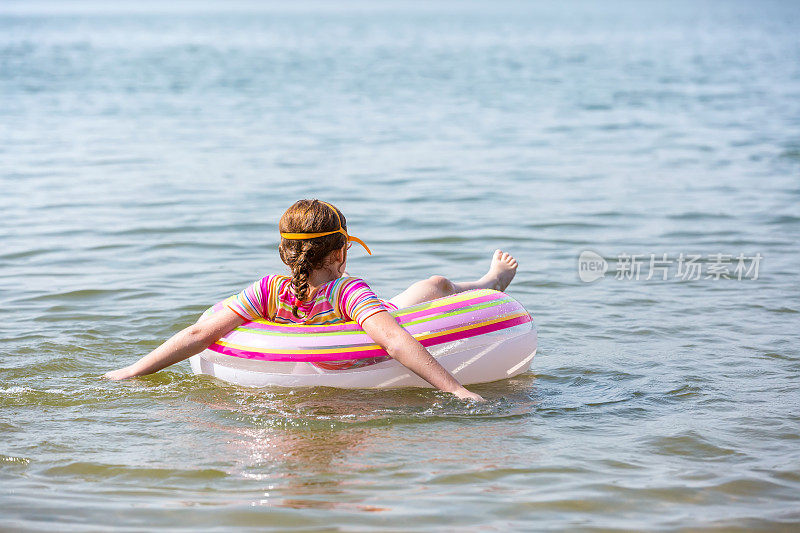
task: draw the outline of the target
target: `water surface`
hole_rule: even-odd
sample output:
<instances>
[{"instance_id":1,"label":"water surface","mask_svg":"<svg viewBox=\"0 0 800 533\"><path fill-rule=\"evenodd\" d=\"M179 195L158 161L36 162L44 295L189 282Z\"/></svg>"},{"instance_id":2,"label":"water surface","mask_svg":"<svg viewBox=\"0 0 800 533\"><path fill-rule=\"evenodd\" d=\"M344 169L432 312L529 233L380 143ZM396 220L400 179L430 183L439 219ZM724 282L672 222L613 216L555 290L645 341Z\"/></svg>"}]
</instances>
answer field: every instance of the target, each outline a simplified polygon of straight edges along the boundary
<instances>
[{"instance_id":1,"label":"water surface","mask_svg":"<svg viewBox=\"0 0 800 533\"><path fill-rule=\"evenodd\" d=\"M800 164L800 12L794 3L684 2L655 5L617 1L598 3L427 3L163 4L4 3L0 10L0 437L0 527L15 530L231 530L334 530L793 529L800 523L799 302ZM514 253L522 267L509 292L532 312L540 332L540 348L531 370L516 379L473 387L490 401L466 406L435 391L250 390L191 374L187 362L150 377L119 383L102 382L97 376L136 359L194 320L205 308L268 273L284 271L276 252L278 217L289 204L302 197L320 197L343 208L352 231L372 246L375 256L353 256L349 268L387 298L432 273L465 280L480 275L497 246ZM759 277L755 279L616 280L613 267L620 254L699 255L763 255ZM613 266L603 280L584 284L577 275L577 258L583 250L597 251Z\"/></svg>"}]
</instances>

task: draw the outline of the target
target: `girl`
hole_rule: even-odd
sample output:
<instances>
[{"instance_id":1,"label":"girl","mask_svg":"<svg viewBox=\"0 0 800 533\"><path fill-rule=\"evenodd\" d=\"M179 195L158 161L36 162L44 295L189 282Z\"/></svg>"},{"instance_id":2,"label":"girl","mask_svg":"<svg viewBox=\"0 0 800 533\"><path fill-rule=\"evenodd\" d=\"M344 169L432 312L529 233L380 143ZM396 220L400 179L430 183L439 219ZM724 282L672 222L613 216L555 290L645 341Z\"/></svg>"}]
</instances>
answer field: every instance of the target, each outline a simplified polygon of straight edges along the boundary
<instances>
[{"instance_id":1,"label":"girl","mask_svg":"<svg viewBox=\"0 0 800 533\"><path fill-rule=\"evenodd\" d=\"M345 216L333 205L317 200L299 200L285 212L279 222L281 237L279 252L282 261L291 269L292 277L271 275L261 279L227 302L226 307L176 334L149 354L130 366L104 374L107 379L118 380L153 373L202 351L233 329L248 321L260 318L283 323L324 324L353 320L392 357L437 388L463 399L482 401L480 396L467 390L445 369L440 365L420 343L396 322L390 311L471 289L484 288L504 290L515 275L517 263L513 257L499 250L495 251L488 273L475 282L455 283L439 275L416 283L388 302L380 300L363 280L348 276L345 272L348 250L352 242L357 242L372 254L363 241L348 234ZM345 368L374 363L384 359L344 361L317 364L332 369Z\"/></svg>"}]
</instances>

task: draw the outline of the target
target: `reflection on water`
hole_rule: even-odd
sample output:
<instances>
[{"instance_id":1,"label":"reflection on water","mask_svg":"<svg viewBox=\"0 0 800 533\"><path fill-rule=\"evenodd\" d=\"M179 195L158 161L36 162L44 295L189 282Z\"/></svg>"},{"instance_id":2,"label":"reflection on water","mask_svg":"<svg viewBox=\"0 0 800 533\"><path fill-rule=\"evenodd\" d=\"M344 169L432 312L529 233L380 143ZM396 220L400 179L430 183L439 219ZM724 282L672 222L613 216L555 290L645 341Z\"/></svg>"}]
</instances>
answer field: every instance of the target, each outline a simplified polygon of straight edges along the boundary
<instances>
[{"instance_id":1,"label":"reflection on water","mask_svg":"<svg viewBox=\"0 0 800 533\"><path fill-rule=\"evenodd\" d=\"M473 420L496 420L521 419L535 412L535 401L531 400L535 379L532 375L524 375L511 380L480 386L481 393L490 401L480 405L465 405L444 394L427 391L403 390L389 391L317 389L298 391L279 388L257 391L224 384L204 377L194 377L190 380L213 381L215 396L209 399L206 391L192 395L190 404L171 409L170 418L177 420L193 419L197 429L190 432L189 448L202 449L207 462L227 464L227 472L233 477L261 482L264 491L252 504L275 507L334 509L351 509L363 511L388 511L394 507L369 505L369 495L354 499L348 487L352 482L349 473L378 471L386 467L373 459L373 455L394 454L398 446L419 446L419 434L414 431L395 440L387 437L383 429L395 427L403 428L426 425L436 420L443 422L461 420L465 427L445 430L437 449L436 431L426 434L427 455L424 460L426 465L457 464L469 459L470 451L460 458L447 443L452 437L467 439L483 438L493 433L507 434L507 429L483 428L479 437L468 427ZM211 448L198 441L211 431L223 445ZM495 453L495 459L502 460L504 453Z\"/></svg>"}]
</instances>

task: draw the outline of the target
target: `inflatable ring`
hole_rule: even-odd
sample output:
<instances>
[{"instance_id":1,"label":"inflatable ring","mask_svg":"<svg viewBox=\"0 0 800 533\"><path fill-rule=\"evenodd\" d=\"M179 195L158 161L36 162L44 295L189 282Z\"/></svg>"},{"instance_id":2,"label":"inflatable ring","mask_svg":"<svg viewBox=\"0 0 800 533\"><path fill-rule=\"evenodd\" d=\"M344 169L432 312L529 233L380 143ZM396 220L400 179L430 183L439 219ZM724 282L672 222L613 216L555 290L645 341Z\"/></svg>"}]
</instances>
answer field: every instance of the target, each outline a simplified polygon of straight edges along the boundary
<instances>
[{"instance_id":1,"label":"inflatable ring","mask_svg":"<svg viewBox=\"0 0 800 533\"><path fill-rule=\"evenodd\" d=\"M431 387L428 383L390 357L354 322L325 325L297 325L258 320L243 324L200 353L190 358L193 373L211 375L228 382L246 386L284 386L288 387L325 386L344 388L376 388ZM502 292L480 289L441 298L392 312L400 324L427 348L432 355L464 385L494 381L515 376L527 370L536 352L537 334L531 316L519 302ZM370 360L364 365L340 370L330 363L344 360ZM205 312L204 316L223 308L224 300Z\"/></svg>"}]
</instances>

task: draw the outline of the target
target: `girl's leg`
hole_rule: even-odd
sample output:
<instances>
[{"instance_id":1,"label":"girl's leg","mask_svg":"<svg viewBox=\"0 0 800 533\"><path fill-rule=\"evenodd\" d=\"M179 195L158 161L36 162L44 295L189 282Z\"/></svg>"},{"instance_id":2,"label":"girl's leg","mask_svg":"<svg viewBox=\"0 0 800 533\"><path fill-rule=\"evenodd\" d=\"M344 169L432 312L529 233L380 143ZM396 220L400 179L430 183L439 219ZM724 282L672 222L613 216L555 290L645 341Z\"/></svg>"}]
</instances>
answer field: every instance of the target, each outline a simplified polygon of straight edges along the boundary
<instances>
[{"instance_id":1,"label":"girl's leg","mask_svg":"<svg viewBox=\"0 0 800 533\"><path fill-rule=\"evenodd\" d=\"M495 250L488 272L478 280L469 282L453 282L442 276L433 276L427 279L415 283L403 292L389 300L400 309L423 302L473 289L484 289L505 290L513 278L518 265L516 261L511 255L500 250Z\"/></svg>"}]
</instances>

